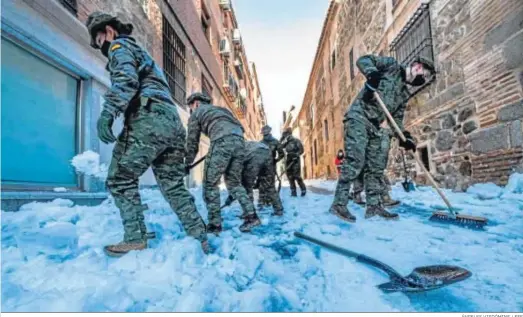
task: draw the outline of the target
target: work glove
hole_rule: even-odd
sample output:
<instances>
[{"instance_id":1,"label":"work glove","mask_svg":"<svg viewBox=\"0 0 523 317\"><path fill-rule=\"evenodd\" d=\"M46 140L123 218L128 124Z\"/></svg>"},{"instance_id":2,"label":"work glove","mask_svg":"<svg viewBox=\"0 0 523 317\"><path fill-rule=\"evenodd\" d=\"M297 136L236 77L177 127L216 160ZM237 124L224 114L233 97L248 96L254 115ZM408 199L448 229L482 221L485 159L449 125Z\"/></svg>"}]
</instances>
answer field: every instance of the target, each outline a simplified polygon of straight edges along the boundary
<instances>
[{"instance_id":1,"label":"work glove","mask_svg":"<svg viewBox=\"0 0 523 317\"><path fill-rule=\"evenodd\" d=\"M409 131L404 131L403 133L406 139L404 143L401 139L400 137L399 140L399 146L405 149L406 150L411 150L414 152L416 152L416 143L411 135Z\"/></svg>"},{"instance_id":2,"label":"work glove","mask_svg":"<svg viewBox=\"0 0 523 317\"><path fill-rule=\"evenodd\" d=\"M116 137L114 135L112 131L112 127L114 120L114 115L108 111L104 109L101 113L99 118L97 122L97 129L99 138L103 143L107 144L112 143L116 141Z\"/></svg>"},{"instance_id":3,"label":"work glove","mask_svg":"<svg viewBox=\"0 0 523 317\"><path fill-rule=\"evenodd\" d=\"M377 71L375 71L370 73L366 76L367 80L365 84L367 88L374 92L379 86L379 84L381 80L381 74Z\"/></svg>"},{"instance_id":4,"label":"work glove","mask_svg":"<svg viewBox=\"0 0 523 317\"><path fill-rule=\"evenodd\" d=\"M226 200L224 206L228 206L232 204L233 203L235 199L230 195L229 195Z\"/></svg>"}]
</instances>

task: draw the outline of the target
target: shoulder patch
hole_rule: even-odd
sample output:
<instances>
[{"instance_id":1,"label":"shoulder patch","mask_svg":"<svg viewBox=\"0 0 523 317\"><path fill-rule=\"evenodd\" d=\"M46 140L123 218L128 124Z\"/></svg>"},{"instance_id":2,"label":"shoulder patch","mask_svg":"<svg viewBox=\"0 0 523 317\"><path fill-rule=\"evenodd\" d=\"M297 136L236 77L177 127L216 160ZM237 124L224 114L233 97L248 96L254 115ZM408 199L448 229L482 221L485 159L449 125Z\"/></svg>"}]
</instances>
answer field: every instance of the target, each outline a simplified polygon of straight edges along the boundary
<instances>
[{"instance_id":1,"label":"shoulder patch","mask_svg":"<svg viewBox=\"0 0 523 317\"><path fill-rule=\"evenodd\" d=\"M115 44L111 47L111 49L109 50L114 51L117 49L121 48L121 44L117 44L119 43Z\"/></svg>"}]
</instances>

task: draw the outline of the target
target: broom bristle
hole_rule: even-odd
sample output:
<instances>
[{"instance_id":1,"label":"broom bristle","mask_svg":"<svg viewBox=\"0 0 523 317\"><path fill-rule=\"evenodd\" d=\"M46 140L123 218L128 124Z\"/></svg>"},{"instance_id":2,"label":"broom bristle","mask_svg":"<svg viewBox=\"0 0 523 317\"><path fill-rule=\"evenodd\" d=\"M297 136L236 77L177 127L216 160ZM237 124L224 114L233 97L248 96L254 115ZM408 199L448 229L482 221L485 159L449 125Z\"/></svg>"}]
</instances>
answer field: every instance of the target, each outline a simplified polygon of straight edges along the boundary
<instances>
[{"instance_id":1,"label":"broom bristle","mask_svg":"<svg viewBox=\"0 0 523 317\"><path fill-rule=\"evenodd\" d=\"M488 223L488 219L486 218L474 216L457 214L455 218L449 214L444 212L434 212L432 216L430 217L429 221L436 221L450 223L470 227L483 227Z\"/></svg>"}]
</instances>

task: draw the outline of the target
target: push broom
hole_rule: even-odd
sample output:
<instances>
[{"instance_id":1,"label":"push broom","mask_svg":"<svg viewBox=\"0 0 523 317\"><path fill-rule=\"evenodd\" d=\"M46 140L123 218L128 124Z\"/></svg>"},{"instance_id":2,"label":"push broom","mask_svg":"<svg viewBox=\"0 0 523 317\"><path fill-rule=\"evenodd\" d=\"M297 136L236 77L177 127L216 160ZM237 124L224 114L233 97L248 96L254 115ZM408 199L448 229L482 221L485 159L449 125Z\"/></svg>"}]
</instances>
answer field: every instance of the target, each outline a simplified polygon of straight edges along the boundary
<instances>
[{"instance_id":1,"label":"push broom","mask_svg":"<svg viewBox=\"0 0 523 317\"><path fill-rule=\"evenodd\" d=\"M434 221L458 225L468 227L472 227L481 228L487 224L488 220L487 218L479 217L475 216L458 214L451 205L449 201L443 193L423 163L418 155L413 155L419 166L420 166L430 182L447 206L449 210L449 213L437 211L433 213L429 220ZM406 138L394 120L377 92L374 92L375 98L386 115L390 123L403 142L405 142Z\"/></svg>"}]
</instances>

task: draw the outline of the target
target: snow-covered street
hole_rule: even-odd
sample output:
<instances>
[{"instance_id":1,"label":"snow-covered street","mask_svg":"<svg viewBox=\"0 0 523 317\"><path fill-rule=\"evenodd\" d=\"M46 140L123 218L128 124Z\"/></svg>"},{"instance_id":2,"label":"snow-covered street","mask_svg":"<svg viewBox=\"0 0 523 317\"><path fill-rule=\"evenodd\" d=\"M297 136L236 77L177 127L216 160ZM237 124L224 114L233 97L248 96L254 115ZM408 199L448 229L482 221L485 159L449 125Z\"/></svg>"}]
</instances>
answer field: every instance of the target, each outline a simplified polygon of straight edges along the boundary
<instances>
[{"instance_id":1,"label":"snow-covered street","mask_svg":"<svg viewBox=\"0 0 523 317\"><path fill-rule=\"evenodd\" d=\"M489 218L490 224L481 231L428 222L432 209L443 209L443 203L431 187L420 187L416 192L405 193L399 185L394 187L392 196L404 203L393 210L401 214L400 221L364 220L364 208L351 203L349 207L359 220L354 224L347 224L327 212L332 196L310 192L305 198L290 198L288 186L281 192L286 212L283 218L271 218L269 209L261 210L263 225L249 234L239 233L240 208L237 202L223 212L225 231L218 237L210 235L211 245L217 250L205 257L196 241L186 237L177 218L157 190L142 190L142 197L149 207L145 217L149 230L156 231L158 238L150 242L148 250L131 253L119 259L109 258L102 251L103 245L121 240L122 228L118 211L110 200L97 207L73 206L71 201L57 200L51 203L34 203L23 206L19 212L2 212L2 311L126 311L202 311L206 312L223 311L305 311L388 311L523 311L523 175L514 174L505 189L489 184L475 185L466 193L447 192L452 203L465 213ZM384 294L374 286L389 280L385 274L349 259L295 238L294 231L301 231L312 236L379 259L407 275L414 267L435 264L459 265L474 273L468 280L435 291L414 295L398 293ZM199 211L207 217L200 190L193 190ZM308 184L333 190L334 182L314 181ZM227 193L222 191L222 202Z\"/></svg>"}]
</instances>

